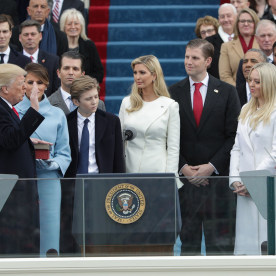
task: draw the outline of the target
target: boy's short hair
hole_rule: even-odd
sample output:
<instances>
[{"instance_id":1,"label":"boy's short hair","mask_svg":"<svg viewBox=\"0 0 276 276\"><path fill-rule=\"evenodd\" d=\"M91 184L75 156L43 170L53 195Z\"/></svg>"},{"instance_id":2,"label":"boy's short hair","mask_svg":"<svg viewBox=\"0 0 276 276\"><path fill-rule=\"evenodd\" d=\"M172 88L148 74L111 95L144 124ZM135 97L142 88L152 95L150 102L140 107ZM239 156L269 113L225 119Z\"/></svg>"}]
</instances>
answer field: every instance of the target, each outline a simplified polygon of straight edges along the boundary
<instances>
[{"instance_id":1,"label":"boy's short hair","mask_svg":"<svg viewBox=\"0 0 276 276\"><path fill-rule=\"evenodd\" d=\"M98 81L94 78L91 77L87 75L84 75L79 78L75 79L72 84L70 90L71 98L79 100L81 95L86 92L95 88L96 88L99 94L100 90L100 87Z\"/></svg>"}]
</instances>

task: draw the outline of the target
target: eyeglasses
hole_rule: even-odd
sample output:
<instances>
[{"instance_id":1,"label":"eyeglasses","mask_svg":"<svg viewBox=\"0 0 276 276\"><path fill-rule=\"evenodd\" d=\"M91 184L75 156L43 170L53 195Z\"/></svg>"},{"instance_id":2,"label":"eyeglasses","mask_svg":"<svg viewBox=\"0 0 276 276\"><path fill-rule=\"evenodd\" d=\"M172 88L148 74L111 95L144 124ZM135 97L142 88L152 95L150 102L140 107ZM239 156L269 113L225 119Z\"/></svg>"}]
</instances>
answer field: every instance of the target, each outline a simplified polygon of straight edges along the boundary
<instances>
[{"instance_id":1,"label":"eyeglasses","mask_svg":"<svg viewBox=\"0 0 276 276\"><path fill-rule=\"evenodd\" d=\"M243 24L248 23L246 24L251 24L255 22L252 20L248 20L242 19L244 20L239 20L239 23Z\"/></svg>"},{"instance_id":2,"label":"eyeglasses","mask_svg":"<svg viewBox=\"0 0 276 276\"><path fill-rule=\"evenodd\" d=\"M205 35L207 32L207 34L211 34L216 30L214 29L209 29L201 31L200 32L201 35Z\"/></svg>"}]
</instances>

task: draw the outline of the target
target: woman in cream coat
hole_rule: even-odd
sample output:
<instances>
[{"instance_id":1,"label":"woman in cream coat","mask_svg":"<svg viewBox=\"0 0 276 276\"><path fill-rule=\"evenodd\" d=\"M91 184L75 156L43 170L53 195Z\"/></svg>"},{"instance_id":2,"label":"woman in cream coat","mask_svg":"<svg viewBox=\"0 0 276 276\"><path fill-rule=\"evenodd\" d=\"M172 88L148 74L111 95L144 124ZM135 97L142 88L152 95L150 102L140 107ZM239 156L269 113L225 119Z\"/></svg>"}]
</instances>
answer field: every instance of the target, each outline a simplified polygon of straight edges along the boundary
<instances>
[{"instance_id":1,"label":"woman in cream coat","mask_svg":"<svg viewBox=\"0 0 276 276\"><path fill-rule=\"evenodd\" d=\"M276 96L275 92L276 82L276 67L268 63L259 63L252 68L249 77L249 85L252 98L243 108L240 115L235 143L231 152L230 173L230 186L237 195L236 235L235 246L235 255L257 255L261 254L261 243L267 240L267 233L266 220L262 217L240 178L234 178L234 176L239 176L239 172L254 170L268 170L271 174L275 175L275 163L272 157L266 152L266 148L275 159L276 157Z\"/></svg>"},{"instance_id":2,"label":"woman in cream coat","mask_svg":"<svg viewBox=\"0 0 276 276\"><path fill-rule=\"evenodd\" d=\"M178 169L180 129L179 108L178 103L171 99L165 83L162 70L158 60L155 56L150 55L137 58L131 64L134 74L134 82L130 96L123 99L119 114L123 130L133 129L137 136L133 139L125 142L126 167L126 171L132 173L147 173L170 172L177 173Z\"/></svg>"}]
</instances>

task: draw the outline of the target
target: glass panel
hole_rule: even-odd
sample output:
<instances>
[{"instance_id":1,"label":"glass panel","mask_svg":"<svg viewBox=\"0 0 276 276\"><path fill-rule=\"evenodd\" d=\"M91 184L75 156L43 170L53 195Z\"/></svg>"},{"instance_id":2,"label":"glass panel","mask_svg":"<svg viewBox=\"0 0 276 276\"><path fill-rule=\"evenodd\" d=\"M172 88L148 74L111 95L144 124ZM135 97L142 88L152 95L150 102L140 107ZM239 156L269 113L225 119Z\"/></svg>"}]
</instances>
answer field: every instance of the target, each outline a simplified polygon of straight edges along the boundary
<instances>
[{"instance_id":1,"label":"glass panel","mask_svg":"<svg viewBox=\"0 0 276 276\"><path fill-rule=\"evenodd\" d=\"M275 254L275 221L274 216L267 228L267 219L275 209L275 203L267 210L267 193L272 196L274 192L267 189L267 177L264 172L258 171L252 174L239 177L209 177L207 181L201 178L195 179L176 179L171 175L164 174L152 175L131 174L111 175L90 175L75 179L58 179L18 180L2 176L0 183L1 192L0 199L0 257L45 257L58 256L62 257L97 256L125 256L220 255L265 255L270 247L270 254ZM247 188L248 196L238 195L229 187L229 182L241 181ZM176 183L185 183L179 190ZM273 176L270 185L274 185L275 180ZM270 229L269 240L267 230Z\"/></svg>"}]
</instances>

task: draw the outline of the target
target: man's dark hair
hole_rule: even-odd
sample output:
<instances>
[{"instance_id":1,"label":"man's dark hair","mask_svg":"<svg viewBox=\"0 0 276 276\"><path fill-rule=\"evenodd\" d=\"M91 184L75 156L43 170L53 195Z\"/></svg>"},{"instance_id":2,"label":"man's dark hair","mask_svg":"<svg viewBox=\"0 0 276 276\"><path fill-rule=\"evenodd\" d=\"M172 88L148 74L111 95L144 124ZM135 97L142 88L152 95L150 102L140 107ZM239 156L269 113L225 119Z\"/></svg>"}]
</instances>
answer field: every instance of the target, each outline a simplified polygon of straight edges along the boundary
<instances>
[{"instance_id":1,"label":"man's dark hair","mask_svg":"<svg viewBox=\"0 0 276 276\"><path fill-rule=\"evenodd\" d=\"M28 19L28 20L23 21L19 26L19 34L23 33L22 32L22 29L26 27L34 27L32 26L36 27L38 32L40 33L41 31L41 26L39 22L35 20Z\"/></svg>"},{"instance_id":2,"label":"man's dark hair","mask_svg":"<svg viewBox=\"0 0 276 276\"><path fill-rule=\"evenodd\" d=\"M7 15L3 14L0 14L0 23L3 23L7 22L9 26L9 29L11 32L12 28L12 23Z\"/></svg>"},{"instance_id":3,"label":"man's dark hair","mask_svg":"<svg viewBox=\"0 0 276 276\"><path fill-rule=\"evenodd\" d=\"M205 58L206 60L209 56L210 57L212 58L214 54L214 47L211 43L204 39L196 38L198 39L194 39L190 41L189 41L186 47L187 48L200 48L202 51L203 55Z\"/></svg>"},{"instance_id":4,"label":"man's dark hair","mask_svg":"<svg viewBox=\"0 0 276 276\"><path fill-rule=\"evenodd\" d=\"M76 59L81 61L81 70L83 73L84 69L84 59L82 55L74 51L70 51L63 53L59 61L59 70L60 70L62 66L62 62L63 58Z\"/></svg>"}]
</instances>

